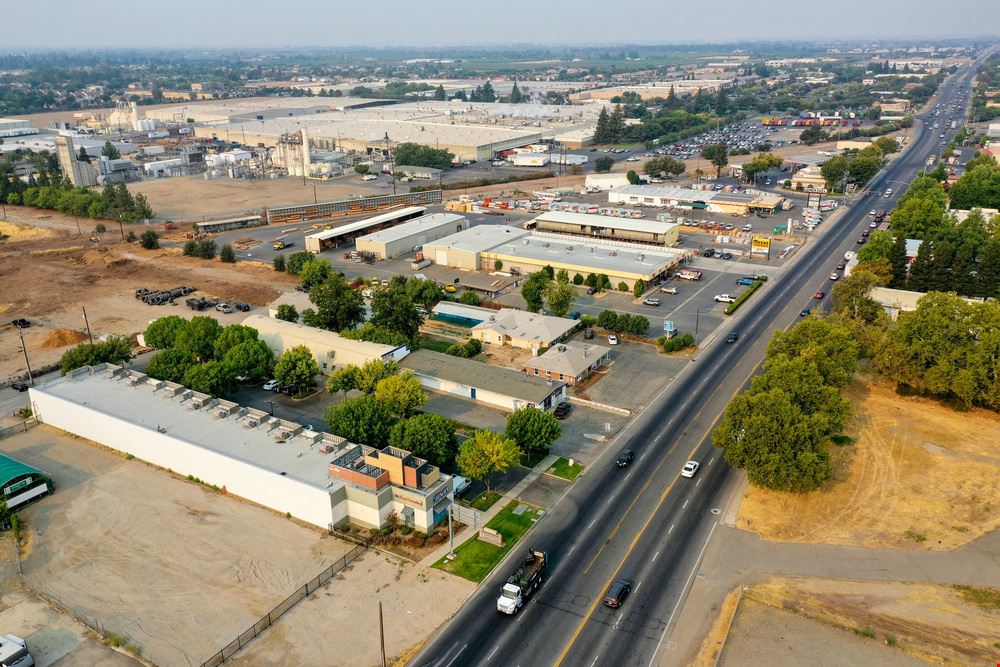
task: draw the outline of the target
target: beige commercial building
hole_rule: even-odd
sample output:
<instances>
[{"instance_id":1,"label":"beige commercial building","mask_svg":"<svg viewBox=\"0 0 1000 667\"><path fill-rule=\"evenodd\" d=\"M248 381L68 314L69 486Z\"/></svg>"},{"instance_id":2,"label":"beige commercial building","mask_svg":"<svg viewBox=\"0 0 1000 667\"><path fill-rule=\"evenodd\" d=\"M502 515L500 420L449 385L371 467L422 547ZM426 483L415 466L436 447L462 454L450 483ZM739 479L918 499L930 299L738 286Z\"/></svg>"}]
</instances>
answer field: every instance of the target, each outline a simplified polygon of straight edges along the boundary
<instances>
[{"instance_id":1,"label":"beige commercial building","mask_svg":"<svg viewBox=\"0 0 1000 667\"><path fill-rule=\"evenodd\" d=\"M596 239L646 243L658 246L672 246L679 242L679 224L653 220L627 219L618 217L561 211L549 211L524 224L524 228Z\"/></svg>"},{"instance_id":2,"label":"beige commercial building","mask_svg":"<svg viewBox=\"0 0 1000 667\"><path fill-rule=\"evenodd\" d=\"M348 365L362 365L372 360L399 361L410 352L406 345L394 346L347 339L334 332L258 315L252 315L243 320L244 325L256 329L272 351L278 355L297 346L304 345L311 351L322 372L327 373Z\"/></svg>"},{"instance_id":3,"label":"beige commercial building","mask_svg":"<svg viewBox=\"0 0 1000 667\"><path fill-rule=\"evenodd\" d=\"M795 173L791 179L792 189L810 192L819 192L824 193L827 191L825 178L823 177L819 167L814 165L809 165Z\"/></svg>"},{"instance_id":4,"label":"beige commercial building","mask_svg":"<svg viewBox=\"0 0 1000 667\"><path fill-rule=\"evenodd\" d=\"M576 328L578 322L567 318L546 315L510 308L504 308L498 311L483 312L484 320L472 328L472 336L487 344L500 346L507 345L518 348L527 349L537 352L540 348L551 346ZM491 309L481 309L487 311Z\"/></svg>"},{"instance_id":5,"label":"beige commercial building","mask_svg":"<svg viewBox=\"0 0 1000 667\"><path fill-rule=\"evenodd\" d=\"M522 369L525 374L543 378L552 381L561 381L573 387L589 378L597 368L609 362L611 349L595 344L573 342L554 345L542 354L523 362Z\"/></svg>"}]
</instances>

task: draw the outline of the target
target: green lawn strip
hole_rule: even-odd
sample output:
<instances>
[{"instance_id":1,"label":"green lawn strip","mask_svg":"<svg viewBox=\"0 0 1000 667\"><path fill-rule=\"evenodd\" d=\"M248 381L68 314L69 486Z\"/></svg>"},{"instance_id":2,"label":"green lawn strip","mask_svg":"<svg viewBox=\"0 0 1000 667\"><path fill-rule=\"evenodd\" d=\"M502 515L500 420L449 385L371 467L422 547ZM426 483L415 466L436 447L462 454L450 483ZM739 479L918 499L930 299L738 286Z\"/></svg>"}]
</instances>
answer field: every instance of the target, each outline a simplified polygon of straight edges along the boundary
<instances>
[{"instance_id":1,"label":"green lawn strip","mask_svg":"<svg viewBox=\"0 0 1000 667\"><path fill-rule=\"evenodd\" d=\"M485 491L468 504L475 509L481 511L488 511L502 496L501 494L495 491L485 492Z\"/></svg>"},{"instance_id":2,"label":"green lawn strip","mask_svg":"<svg viewBox=\"0 0 1000 667\"><path fill-rule=\"evenodd\" d=\"M548 455L548 452L535 452L533 453L522 453L520 460L520 465L525 468L532 469L542 462Z\"/></svg>"},{"instance_id":3,"label":"green lawn strip","mask_svg":"<svg viewBox=\"0 0 1000 667\"><path fill-rule=\"evenodd\" d=\"M561 456L547 472L555 476L571 481L575 480L578 475L583 471L583 466L575 462L571 465L569 461Z\"/></svg>"},{"instance_id":4,"label":"green lawn strip","mask_svg":"<svg viewBox=\"0 0 1000 667\"><path fill-rule=\"evenodd\" d=\"M425 338L420 341L420 349L427 349L442 353L454 343L446 340L430 339Z\"/></svg>"},{"instance_id":5,"label":"green lawn strip","mask_svg":"<svg viewBox=\"0 0 1000 667\"><path fill-rule=\"evenodd\" d=\"M499 532L504 538L504 547L499 547L479 540L477 534L456 548L457 558L448 562L445 556L432 566L480 584L531 527L538 512L537 508L530 507L520 515L516 515L512 512L522 503L514 499L485 525Z\"/></svg>"}]
</instances>

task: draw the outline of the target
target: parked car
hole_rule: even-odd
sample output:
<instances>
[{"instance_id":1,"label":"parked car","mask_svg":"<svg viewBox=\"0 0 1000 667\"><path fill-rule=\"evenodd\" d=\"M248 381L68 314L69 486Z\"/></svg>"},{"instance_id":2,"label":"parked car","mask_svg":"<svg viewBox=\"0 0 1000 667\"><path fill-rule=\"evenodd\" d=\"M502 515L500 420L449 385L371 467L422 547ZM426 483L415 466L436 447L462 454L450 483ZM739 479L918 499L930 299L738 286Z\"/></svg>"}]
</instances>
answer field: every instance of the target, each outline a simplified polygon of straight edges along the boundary
<instances>
[{"instance_id":1,"label":"parked car","mask_svg":"<svg viewBox=\"0 0 1000 667\"><path fill-rule=\"evenodd\" d=\"M571 311L567 314L567 318L573 320L578 320L581 318L582 314L578 311Z\"/></svg>"},{"instance_id":2,"label":"parked car","mask_svg":"<svg viewBox=\"0 0 1000 667\"><path fill-rule=\"evenodd\" d=\"M603 604L610 608L616 609L620 607L631 590L631 583L623 579L619 579L612 584L604 597Z\"/></svg>"},{"instance_id":3,"label":"parked car","mask_svg":"<svg viewBox=\"0 0 1000 667\"><path fill-rule=\"evenodd\" d=\"M27 319L21 318L17 318L19 319L12 320L11 324L17 328L26 328L30 327L30 323Z\"/></svg>"},{"instance_id":4,"label":"parked car","mask_svg":"<svg viewBox=\"0 0 1000 667\"><path fill-rule=\"evenodd\" d=\"M215 308L217 311L225 313L230 313L234 312L233 307L229 304L224 302L216 305Z\"/></svg>"},{"instance_id":5,"label":"parked car","mask_svg":"<svg viewBox=\"0 0 1000 667\"><path fill-rule=\"evenodd\" d=\"M268 391L277 391L279 384L277 380L272 380L267 381L263 386L262 389Z\"/></svg>"},{"instance_id":6,"label":"parked car","mask_svg":"<svg viewBox=\"0 0 1000 667\"><path fill-rule=\"evenodd\" d=\"M453 478L453 492L456 497L467 489L471 484L471 480L465 477L455 475Z\"/></svg>"},{"instance_id":7,"label":"parked car","mask_svg":"<svg viewBox=\"0 0 1000 667\"><path fill-rule=\"evenodd\" d=\"M742 277L736 280L736 285L745 286L752 286L755 281L746 277Z\"/></svg>"},{"instance_id":8,"label":"parked car","mask_svg":"<svg viewBox=\"0 0 1000 667\"><path fill-rule=\"evenodd\" d=\"M742 227L742 231L747 232L752 232L753 228L751 224L747 224Z\"/></svg>"},{"instance_id":9,"label":"parked car","mask_svg":"<svg viewBox=\"0 0 1000 667\"><path fill-rule=\"evenodd\" d=\"M564 401L559 403L555 408L552 414L558 419L565 419L571 413L572 409L572 405L569 403Z\"/></svg>"},{"instance_id":10,"label":"parked car","mask_svg":"<svg viewBox=\"0 0 1000 667\"><path fill-rule=\"evenodd\" d=\"M652 297L647 297L643 299L643 304L651 306L659 306L661 302L660 298Z\"/></svg>"},{"instance_id":11,"label":"parked car","mask_svg":"<svg viewBox=\"0 0 1000 667\"><path fill-rule=\"evenodd\" d=\"M733 254L730 252L726 251L722 253L721 253L720 257L724 260L730 260L733 258Z\"/></svg>"},{"instance_id":12,"label":"parked car","mask_svg":"<svg viewBox=\"0 0 1000 667\"><path fill-rule=\"evenodd\" d=\"M588 287L587 292L586 290L587 295L592 295L596 294L597 290L596 287L590 286L592 287Z\"/></svg>"},{"instance_id":13,"label":"parked car","mask_svg":"<svg viewBox=\"0 0 1000 667\"><path fill-rule=\"evenodd\" d=\"M594 338L594 333L592 329L588 328L584 330L584 337L586 340L590 340Z\"/></svg>"},{"instance_id":14,"label":"parked car","mask_svg":"<svg viewBox=\"0 0 1000 667\"><path fill-rule=\"evenodd\" d=\"M416 306L415 309L418 313L426 317L429 313L429 311L425 308L421 306Z\"/></svg>"},{"instance_id":15,"label":"parked car","mask_svg":"<svg viewBox=\"0 0 1000 667\"><path fill-rule=\"evenodd\" d=\"M608 341L609 345L618 345L618 340L617 336L613 335L609 335L608 337Z\"/></svg>"},{"instance_id":16,"label":"parked car","mask_svg":"<svg viewBox=\"0 0 1000 667\"><path fill-rule=\"evenodd\" d=\"M682 469L681 474L682 477L693 478L700 466L699 462L691 460L687 462Z\"/></svg>"},{"instance_id":17,"label":"parked car","mask_svg":"<svg viewBox=\"0 0 1000 667\"><path fill-rule=\"evenodd\" d=\"M626 448L620 452L616 460L617 467L625 467L631 463L634 459L634 452L630 449Z\"/></svg>"},{"instance_id":18,"label":"parked car","mask_svg":"<svg viewBox=\"0 0 1000 667\"><path fill-rule=\"evenodd\" d=\"M13 390L20 392L26 392L29 388L28 384L24 382L15 382L10 385Z\"/></svg>"},{"instance_id":19,"label":"parked car","mask_svg":"<svg viewBox=\"0 0 1000 667\"><path fill-rule=\"evenodd\" d=\"M668 294L674 294L674 295L678 294L678 289L675 287L661 287L660 292Z\"/></svg>"},{"instance_id":20,"label":"parked car","mask_svg":"<svg viewBox=\"0 0 1000 667\"><path fill-rule=\"evenodd\" d=\"M713 257L715 253L715 250L711 248L707 248L703 250L702 255L705 257Z\"/></svg>"},{"instance_id":21,"label":"parked car","mask_svg":"<svg viewBox=\"0 0 1000 667\"><path fill-rule=\"evenodd\" d=\"M250 305L244 302L234 302L232 305L237 311L242 312L247 312L251 309Z\"/></svg>"},{"instance_id":22,"label":"parked car","mask_svg":"<svg viewBox=\"0 0 1000 667\"><path fill-rule=\"evenodd\" d=\"M714 301L717 302L733 303L737 300L736 297L730 294L719 294L714 297Z\"/></svg>"},{"instance_id":23,"label":"parked car","mask_svg":"<svg viewBox=\"0 0 1000 667\"><path fill-rule=\"evenodd\" d=\"M726 339L726 343L729 344L736 343L739 338L739 332L731 332Z\"/></svg>"},{"instance_id":24,"label":"parked car","mask_svg":"<svg viewBox=\"0 0 1000 667\"><path fill-rule=\"evenodd\" d=\"M449 293L453 293L457 292L457 288L452 284L449 284L444 287L444 291Z\"/></svg>"}]
</instances>

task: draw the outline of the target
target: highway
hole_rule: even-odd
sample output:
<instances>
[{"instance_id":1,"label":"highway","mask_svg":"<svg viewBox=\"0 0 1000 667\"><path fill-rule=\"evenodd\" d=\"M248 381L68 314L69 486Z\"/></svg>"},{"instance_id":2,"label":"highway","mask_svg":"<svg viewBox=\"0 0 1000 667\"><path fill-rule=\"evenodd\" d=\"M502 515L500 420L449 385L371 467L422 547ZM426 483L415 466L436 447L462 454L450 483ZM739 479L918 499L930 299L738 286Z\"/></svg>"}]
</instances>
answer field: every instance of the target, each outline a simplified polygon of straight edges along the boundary
<instances>
[{"instance_id":1,"label":"highway","mask_svg":"<svg viewBox=\"0 0 1000 667\"><path fill-rule=\"evenodd\" d=\"M451 667L459 665L615 665L684 664L684 648L671 643L672 623L696 574L700 559L738 478L711 443L710 434L730 399L744 387L761 364L768 340L776 329L792 327L816 290L830 291L829 274L845 251L857 248L855 241L868 223L867 212L873 208L889 208L931 153L938 153L939 131L918 119L902 156L874 178L867 193L857 197L830 228L822 231L778 279L765 285L734 321L723 325L716 340L694 356L691 365L627 426L604 455L585 472L411 663L423 667ZM496 612L495 601L502 582L529 546L547 551L551 561L546 582L519 614L510 618ZM606 589L618 577L630 580L634 589L621 608L615 611L600 604ZM943 84L935 101L948 103L969 86L975 68L965 68ZM628 468L618 469L614 461L618 449L633 448L637 458ZM691 458L701 462L701 468L693 480L678 476L684 463ZM741 332L736 345L722 342L727 331ZM893 187L893 198L880 196L887 187Z\"/></svg>"}]
</instances>

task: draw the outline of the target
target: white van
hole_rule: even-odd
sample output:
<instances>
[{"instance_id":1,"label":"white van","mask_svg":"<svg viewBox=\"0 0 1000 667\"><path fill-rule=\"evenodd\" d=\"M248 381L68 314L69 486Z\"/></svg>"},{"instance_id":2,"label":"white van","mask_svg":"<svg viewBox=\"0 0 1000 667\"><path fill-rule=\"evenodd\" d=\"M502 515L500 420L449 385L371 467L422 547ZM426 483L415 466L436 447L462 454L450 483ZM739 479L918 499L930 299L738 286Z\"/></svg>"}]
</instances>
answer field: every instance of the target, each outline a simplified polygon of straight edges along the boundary
<instances>
[{"instance_id":1,"label":"white van","mask_svg":"<svg viewBox=\"0 0 1000 667\"><path fill-rule=\"evenodd\" d=\"M452 477L453 483L453 492L456 497L467 489L471 483L471 479L456 475Z\"/></svg>"},{"instance_id":2,"label":"white van","mask_svg":"<svg viewBox=\"0 0 1000 667\"><path fill-rule=\"evenodd\" d=\"M0 637L0 667L33 667L35 663L32 656L27 648L26 642L21 638L11 634Z\"/></svg>"}]
</instances>

